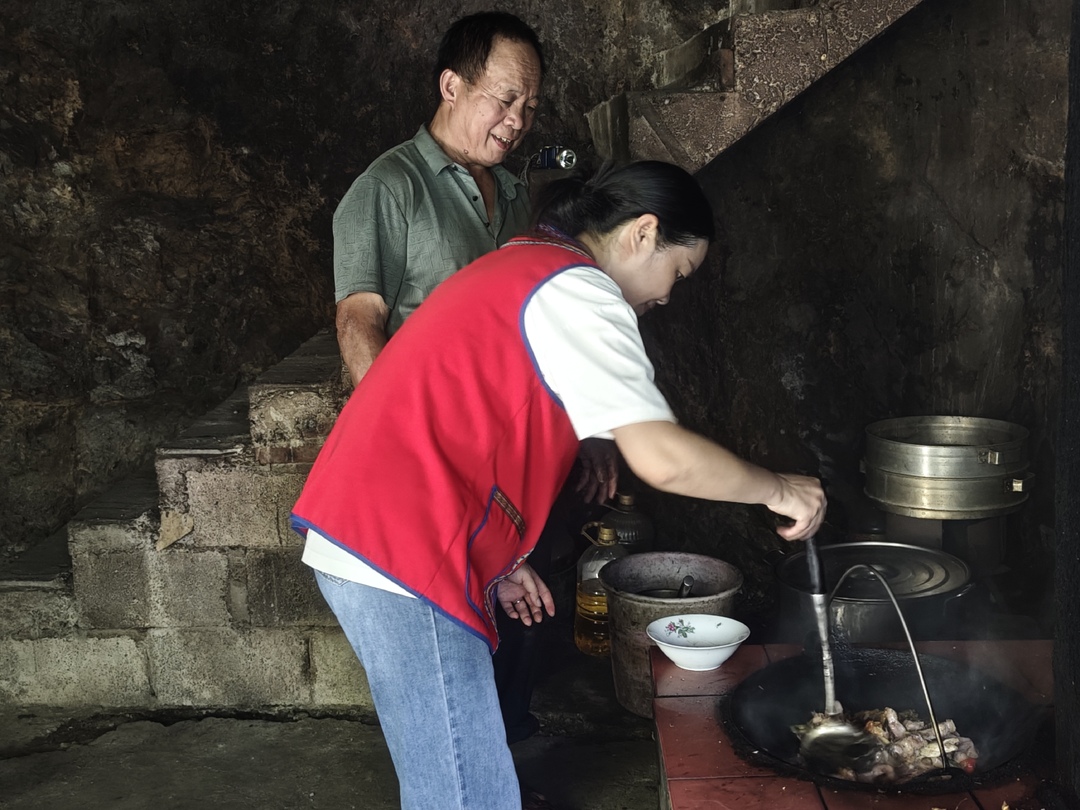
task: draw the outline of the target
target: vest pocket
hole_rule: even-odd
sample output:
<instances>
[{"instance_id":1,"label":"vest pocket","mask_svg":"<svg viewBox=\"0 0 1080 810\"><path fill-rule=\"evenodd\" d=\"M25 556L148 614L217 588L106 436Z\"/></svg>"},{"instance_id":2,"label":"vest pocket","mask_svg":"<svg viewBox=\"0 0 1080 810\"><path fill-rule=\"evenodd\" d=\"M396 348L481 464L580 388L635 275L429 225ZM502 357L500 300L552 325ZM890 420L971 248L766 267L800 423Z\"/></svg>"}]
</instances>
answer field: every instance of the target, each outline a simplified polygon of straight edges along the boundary
<instances>
[{"instance_id":1,"label":"vest pocket","mask_svg":"<svg viewBox=\"0 0 1080 810\"><path fill-rule=\"evenodd\" d=\"M477 612L488 617L493 621L492 586L517 567L526 555L521 546L526 530L525 519L511 500L497 487L492 487L483 521L470 538L468 558L468 581L467 588L469 601Z\"/></svg>"},{"instance_id":2,"label":"vest pocket","mask_svg":"<svg viewBox=\"0 0 1080 810\"><path fill-rule=\"evenodd\" d=\"M523 517L514 505L504 493L496 487L493 490L492 499L493 503L503 510L503 511L516 528L519 542L524 538L525 530L525 521Z\"/></svg>"}]
</instances>

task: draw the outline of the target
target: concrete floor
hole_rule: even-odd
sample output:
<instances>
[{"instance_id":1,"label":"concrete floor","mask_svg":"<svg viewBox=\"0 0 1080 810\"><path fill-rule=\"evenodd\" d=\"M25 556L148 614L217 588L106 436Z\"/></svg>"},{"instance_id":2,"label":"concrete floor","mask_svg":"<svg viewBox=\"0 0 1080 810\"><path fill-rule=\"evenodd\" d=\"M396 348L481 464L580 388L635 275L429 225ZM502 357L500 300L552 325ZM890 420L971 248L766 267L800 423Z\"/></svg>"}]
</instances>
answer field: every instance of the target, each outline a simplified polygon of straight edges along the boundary
<instances>
[{"instance_id":1,"label":"concrete floor","mask_svg":"<svg viewBox=\"0 0 1080 810\"><path fill-rule=\"evenodd\" d=\"M67 712L62 708L23 710L9 707L0 711L0 809L17 810L163 810L167 808L213 808L242 810L280 808L387 810L398 807L396 780L380 728L354 719L334 717L119 717ZM609 663L576 653L565 626L555 626L533 707L543 726L539 735L512 746L522 779L565 810L656 810L659 804L657 754L650 721L625 711L615 700Z\"/></svg>"}]
</instances>

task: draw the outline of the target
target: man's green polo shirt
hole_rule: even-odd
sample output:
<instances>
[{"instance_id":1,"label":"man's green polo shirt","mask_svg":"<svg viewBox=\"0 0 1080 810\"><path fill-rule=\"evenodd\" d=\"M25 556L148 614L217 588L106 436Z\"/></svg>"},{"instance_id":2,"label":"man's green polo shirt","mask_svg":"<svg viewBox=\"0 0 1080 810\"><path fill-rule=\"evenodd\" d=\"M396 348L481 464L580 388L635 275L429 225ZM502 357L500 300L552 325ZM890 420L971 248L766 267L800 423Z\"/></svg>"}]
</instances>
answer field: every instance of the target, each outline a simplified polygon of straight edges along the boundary
<instances>
[{"instance_id":1,"label":"man's green polo shirt","mask_svg":"<svg viewBox=\"0 0 1080 810\"><path fill-rule=\"evenodd\" d=\"M391 335L438 284L460 268L524 231L529 225L529 200L525 184L500 165L493 168L497 189L494 219L489 222L479 188L467 170L450 159L441 149L423 125L414 137L380 156L354 182L338 206L333 219L335 288L337 302L357 291L380 293L390 310L387 331Z\"/></svg>"}]
</instances>

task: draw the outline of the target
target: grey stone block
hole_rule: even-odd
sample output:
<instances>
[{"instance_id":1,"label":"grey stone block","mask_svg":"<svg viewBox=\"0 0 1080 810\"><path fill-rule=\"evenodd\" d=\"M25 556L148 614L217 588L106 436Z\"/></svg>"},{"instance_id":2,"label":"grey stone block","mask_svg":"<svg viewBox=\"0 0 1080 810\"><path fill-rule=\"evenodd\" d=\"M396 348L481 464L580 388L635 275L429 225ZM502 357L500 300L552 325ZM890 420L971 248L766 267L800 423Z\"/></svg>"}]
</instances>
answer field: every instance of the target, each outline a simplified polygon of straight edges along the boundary
<instances>
[{"instance_id":1,"label":"grey stone block","mask_svg":"<svg viewBox=\"0 0 1080 810\"><path fill-rule=\"evenodd\" d=\"M301 548L265 550L251 550L231 557L231 576L234 581L233 594L242 594L245 602L244 616L254 626L337 626L337 622L318 589L312 570L301 562ZM234 616L240 612L234 609Z\"/></svg>"},{"instance_id":2,"label":"grey stone block","mask_svg":"<svg viewBox=\"0 0 1080 810\"><path fill-rule=\"evenodd\" d=\"M0 704L24 706L58 706L143 707L153 705L144 656L136 639L125 636L107 638L80 637L26 640L0 639Z\"/></svg>"},{"instance_id":3,"label":"grey stone block","mask_svg":"<svg viewBox=\"0 0 1080 810\"><path fill-rule=\"evenodd\" d=\"M169 466L169 475L176 477L169 486L174 490L168 497L162 492L162 520L183 528L167 538L163 527L161 548L178 541L191 545L208 548L226 548L235 547L258 548L298 546L303 541L290 527L289 517L310 468L310 464L257 465L249 453L236 456L190 460L182 466L176 458L158 462L159 478L164 467Z\"/></svg>"},{"instance_id":4,"label":"grey stone block","mask_svg":"<svg viewBox=\"0 0 1080 810\"><path fill-rule=\"evenodd\" d=\"M77 513L67 526L67 542L71 554L119 550L133 550L151 547L156 540L158 529L158 498L155 478L150 469L124 480Z\"/></svg>"},{"instance_id":5,"label":"grey stone block","mask_svg":"<svg viewBox=\"0 0 1080 810\"><path fill-rule=\"evenodd\" d=\"M313 683L312 700L316 707L347 707L351 710L374 715L374 707L366 674L340 627L323 630L313 630L310 634L311 675Z\"/></svg>"},{"instance_id":6,"label":"grey stone block","mask_svg":"<svg viewBox=\"0 0 1080 810\"><path fill-rule=\"evenodd\" d=\"M158 551L150 550L150 581L151 625L155 627L175 628L182 627L227 627L233 622L228 606L228 561L225 553L212 550L199 550L173 547Z\"/></svg>"},{"instance_id":7,"label":"grey stone block","mask_svg":"<svg viewBox=\"0 0 1080 810\"><path fill-rule=\"evenodd\" d=\"M216 468L190 472L187 477L189 511L194 521L193 544L205 547L230 547L263 548L301 545L301 539L289 526L289 517L311 465L279 465L264 467L253 464L231 464Z\"/></svg>"},{"instance_id":8,"label":"grey stone block","mask_svg":"<svg viewBox=\"0 0 1080 810\"><path fill-rule=\"evenodd\" d=\"M0 583L0 639L33 639L63 636L71 633L78 620L74 599L68 588L41 588L25 584Z\"/></svg>"},{"instance_id":9,"label":"grey stone block","mask_svg":"<svg viewBox=\"0 0 1080 810\"><path fill-rule=\"evenodd\" d=\"M76 553L73 558L75 568L74 587L82 628L97 630L123 630L156 627L187 627L228 626L232 620L227 605L227 562L223 552L170 548L159 552L151 546L139 550L90 553Z\"/></svg>"},{"instance_id":10,"label":"grey stone block","mask_svg":"<svg viewBox=\"0 0 1080 810\"><path fill-rule=\"evenodd\" d=\"M150 574L146 548L83 553L81 546L73 549L74 592L80 615L80 624L86 629L116 629L145 628L151 626L151 607L149 599Z\"/></svg>"},{"instance_id":11,"label":"grey stone block","mask_svg":"<svg viewBox=\"0 0 1080 810\"><path fill-rule=\"evenodd\" d=\"M298 631L271 629L238 630L224 628L190 630L155 629L148 633L147 644L151 682L159 704L164 707L175 706L254 708L276 706L301 706L310 703L308 644L304 635Z\"/></svg>"}]
</instances>

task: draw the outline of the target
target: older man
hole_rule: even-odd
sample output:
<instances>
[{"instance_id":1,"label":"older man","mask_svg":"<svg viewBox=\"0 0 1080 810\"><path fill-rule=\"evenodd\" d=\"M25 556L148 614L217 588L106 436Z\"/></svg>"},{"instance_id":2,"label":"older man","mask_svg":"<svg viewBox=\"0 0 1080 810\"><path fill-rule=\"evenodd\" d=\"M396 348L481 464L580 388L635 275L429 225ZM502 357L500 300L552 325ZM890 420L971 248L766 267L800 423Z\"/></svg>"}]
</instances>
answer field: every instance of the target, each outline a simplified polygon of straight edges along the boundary
<instances>
[{"instance_id":1,"label":"older man","mask_svg":"<svg viewBox=\"0 0 1080 810\"><path fill-rule=\"evenodd\" d=\"M433 119L412 138L376 159L347 192L334 215L335 274L338 342L353 384L358 383L390 336L435 287L455 271L524 230L529 222L529 199L524 183L500 165L532 127L544 71L542 50L536 33L516 16L489 11L461 19L446 32L439 48L435 70L440 101Z\"/></svg>"}]
</instances>

